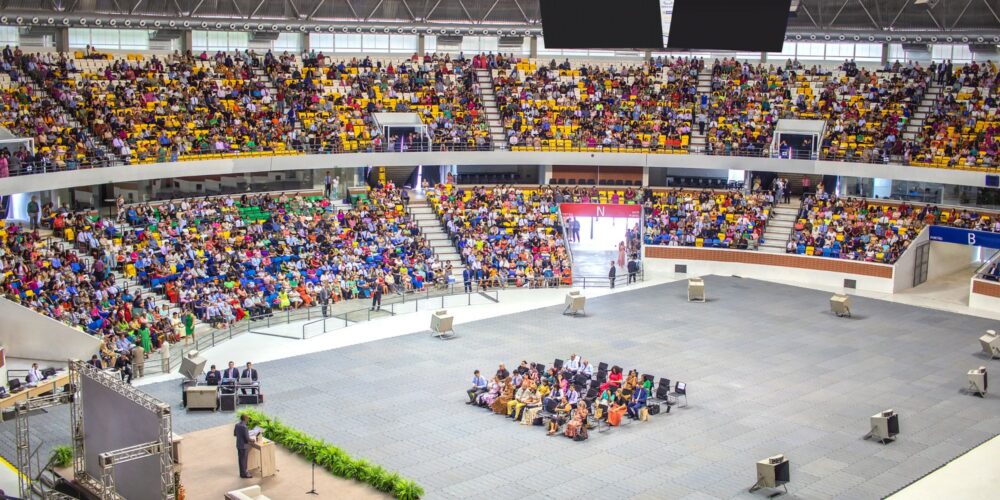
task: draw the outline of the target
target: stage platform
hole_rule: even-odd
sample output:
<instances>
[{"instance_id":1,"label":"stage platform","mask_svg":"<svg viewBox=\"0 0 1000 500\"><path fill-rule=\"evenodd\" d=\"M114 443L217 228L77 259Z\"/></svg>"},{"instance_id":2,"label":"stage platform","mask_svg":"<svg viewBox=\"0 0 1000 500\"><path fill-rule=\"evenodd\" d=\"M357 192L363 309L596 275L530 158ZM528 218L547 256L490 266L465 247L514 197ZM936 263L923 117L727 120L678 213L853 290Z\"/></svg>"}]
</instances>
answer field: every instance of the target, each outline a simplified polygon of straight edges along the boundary
<instances>
[{"instance_id":1,"label":"stage platform","mask_svg":"<svg viewBox=\"0 0 1000 500\"><path fill-rule=\"evenodd\" d=\"M240 479L233 433L233 425L225 425L184 434L181 447L182 451L181 481L186 491L186 498L190 500L221 500L226 492L253 485L259 485L264 495L274 500L291 499L340 498L381 500L392 498L361 483L339 478L318 467L315 474L318 496L305 494L311 487L311 463L280 446L276 446L276 460L278 472L272 476L263 479L258 476L248 479Z\"/></svg>"},{"instance_id":2,"label":"stage platform","mask_svg":"<svg viewBox=\"0 0 1000 500\"><path fill-rule=\"evenodd\" d=\"M749 494L756 460L782 452L791 460L790 498L879 499L908 485L1000 432L1000 397L977 398L962 393L968 369L991 363L979 355L978 337L996 321L854 296L851 318L838 318L829 312L830 293L746 279L707 276L707 303L687 303L685 281L588 299L586 318L563 317L561 305L462 324L457 339L443 342L424 332L256 364L266 388L267 401L260 409L305 432L420 483L429 498L476 498L497 493L516 498L762 498L764 494ZM623 428L597 433L584 442L545 436L542 428L528 428L462 403L474 368L490 375L501 360L510 366L523 359L547 363L575 352L590 360L638 368L642 372L687 382L690 406ZM188 413L181 409L178 381L143 386L144 390L174 407L174 432L185 434L224 425L232 429L234 413ZM901 435L888 446L862 440L870 415L890 407L900 414ZM49 442L68 442L66 411L32 417L33 432L49 432ZM203 461L226 461L219 471L235 478L235 453L228 441ZM13 426L2 426L2 447L12 451Z\"/></svg>"}]
</instances>

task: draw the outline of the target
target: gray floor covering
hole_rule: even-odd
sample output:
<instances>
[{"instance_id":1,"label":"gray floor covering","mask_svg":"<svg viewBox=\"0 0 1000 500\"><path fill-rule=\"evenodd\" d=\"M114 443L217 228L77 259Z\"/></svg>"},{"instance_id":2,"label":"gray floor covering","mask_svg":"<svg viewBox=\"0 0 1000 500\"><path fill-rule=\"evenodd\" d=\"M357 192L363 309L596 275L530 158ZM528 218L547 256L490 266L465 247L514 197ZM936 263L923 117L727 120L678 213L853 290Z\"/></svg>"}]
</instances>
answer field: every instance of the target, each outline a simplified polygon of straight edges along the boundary
<instances>
[{"instance_id":1,"label":"gray floor covering","mask_svg":"<svg viewBox=\"0 0 1000 500\"><path fill-rule=\"evenodd\" d=\"M553 307L458 326L459 338L445 342L417 334L260 364L267 401L260 408L301 429L420 482L431 498L482 498L496 493L506 498L763 498L745 491L755 480L754 461L781 452L792 462L791 498L880 498L908 484L1000 432L1000 397L977 398L963 393L967 370L990 363L979 354L978 335L991 324L983 319L854 297L854 318L838 318L829 313L827 293L757 281L708 276L709 303L686 303L683 281L589 300L586 318L565 318ZM546 362L567 357L573 351L594 362L603 361L688 383L690 405L630 426L592 435L586 443L546 436L540 427L525 427L462 403L474 367L491 374L500 360L512 365L523 359ZM176 381L146 387L147 391L177 407L173 428L180 434L233 421L233 414L187 413L179 408L180 394ZM902 432L897 442L885 445L863 440L869 416L887 407L899 411ZM66 410L59 409L32 419L33 430L49 444L68 442ZM0 451L13 459L13 424L0 425Z\"/></svg>"}]
</instances>

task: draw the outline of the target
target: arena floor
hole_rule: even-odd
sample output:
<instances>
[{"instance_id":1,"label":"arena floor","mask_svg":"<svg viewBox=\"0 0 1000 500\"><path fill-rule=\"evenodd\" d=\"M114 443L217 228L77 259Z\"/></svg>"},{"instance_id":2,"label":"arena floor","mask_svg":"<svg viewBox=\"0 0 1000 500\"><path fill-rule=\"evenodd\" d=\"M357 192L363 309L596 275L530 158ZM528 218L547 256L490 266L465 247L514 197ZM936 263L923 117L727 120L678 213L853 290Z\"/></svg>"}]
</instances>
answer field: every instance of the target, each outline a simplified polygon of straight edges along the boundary
<instances>
[{"instance_id":1,"label":"arena floor","mask_svg":"<svg viewBox=\"0 0 1000 500\"><path fill-rule=\"evenodd\" d=\"M420 482L430 498L473 498L496 491L506 497L565 498L596 495L600 498L762 498L767 492L751 495L745 490L755 482L754 461L783 452L792 463L791 498L881 498L909 484L1000 432L1000 397L981 399L964 394L967 370L987 363L976 341L990 320L854 296L854 318L837 318L828 311L828 293L746 279L707 277L708 303L686 303L684 281L589 300L587 318L565 318L553 307L459 325L459 339L438 342L425 332L259 364L267 400L261 409L303 430ZM546 436L540 427L528 428L463 403L473 368L494 372L497 363L565 358L573 351L595 363L603 361L688 383L690 406L606 433L592 432L586 443ZM902 432L897 442L885 445L863 440L870 415L891 407L899 412ZM232 422L234 415L176 412L173 430L181 434ZM37 429L57 433L46 440L67 441L64 408L32 420ZM179 383L174 380L142 388L179 408ZM3 426L3 449L13 440L13 426Z\"/></svg>"}]
</instances>

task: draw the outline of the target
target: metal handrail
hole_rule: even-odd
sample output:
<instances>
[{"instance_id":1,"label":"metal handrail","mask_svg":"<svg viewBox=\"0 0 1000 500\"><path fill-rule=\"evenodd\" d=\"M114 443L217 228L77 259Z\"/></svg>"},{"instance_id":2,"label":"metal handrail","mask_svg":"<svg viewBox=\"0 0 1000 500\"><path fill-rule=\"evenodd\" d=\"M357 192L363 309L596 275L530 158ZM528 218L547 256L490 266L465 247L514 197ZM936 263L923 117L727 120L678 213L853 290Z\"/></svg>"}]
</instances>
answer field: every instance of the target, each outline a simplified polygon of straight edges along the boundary
<instances>
[{"instance_id":1,"label":"metal handrail","mask_svg":"<svg viewBox=\"0 0 1000 500\"><path fill-rule=\"evenodd\" d=\"M974 274L974 278L979 279L986 279L985 277L987 274L987 269L995 263L1000 257L1000 250L997 250L988 258L975 270Z\"/></svg>"},{"instance_id":2,"label":"metal handrail","mask_svg":"<svg viewBox=\"0 0 1000 500\"><path fill-rule=\"evenodd\" d=\"M314 318L321 318L323 305L314 305L307 308L291 309L286 309L282 311L273 311L267 315L255 317L249 316L245 319L249 332L261 334L274 334L269 332L254 331L254 328L263 323L268 327L300 321L310 321ZM391 292L383 296L382 305L384 307L399 303L411 302L415 300L424 300L441 296L461 295L467 292L455 292L460 283L449 283L444 285L434 284L425 284L421 290L412 290L404 292ZM339 313L335 315L351 314L363 310L359 309ZM357 300L355 299L343 299L347 300ZM333 304L327 306L332 308Z\"/></svg>"},{"instance_id":3,"label":"metal handrail","mask_svg":"<svg viewBox=\"0 0 1000 500\"><path fill-rule=\"evenodd\" d=\"M352 322L357 323L370 321L373 319L372 314L381 311L374 311L370 308L362 308L334 314L302 324L302 340L327 333L331 330L327 326L327 321L337 320L338 324L342 319L344 327L350 326ZM466 306L472 306L472 295L491 295L494 302L499 302L499 291L464 292L447 294L430 297L422 297L415 300L393 302L382 306L387 309L390 316L396 316L396 307L411 304L415 305L413 312L419 312L420 302L424 301L428 302L440 299L440 308L446 307L446 298L466 296ZM311 335L307 333L310 325L323 324L321 332ZM352 315L360 314L366 315L360 319L351 319ZM451 304L452 308L461 304Z\"/></svg>"},{"instance_id":4,"label":"metal handrail","mask_svg":"<svg viewBox=\"0 0 1000 500\"><path fill-rule=\"evenodd\" d=\"M408 148L405 152L464 152L468 151L483 152L505 151L522 152L568 152L657 154L684 153L694 155L755 158L766 158L778 160L794 159L812 161L834 161L848 163L898 165L931 168L944 168L956 170L995 171L1000 170L1000 166L971 166L957 165L946 167L937 167L920 162L907 161L900 155L892 155L888 158L874 158L850 157L826 154L794 153L787 157L782 157L768 148L760 150L738 150L722 151L690 146L686 148L627 146L550 146L538 147L522 145L513 146L489 143L481 145L435 143L421 147ZM384 144L378 147L368 146L351 152L341 147L322 147L286 144L284 151L238 149L222 152L190 153L180 156L177 162L220 159L228 159L234 156L259 156L277 157L291 155L318 154L385 153L402 153L392 144ZM10 168L10 176L29 175L115 166L169 163L156 161L156 154L142 160L131 161L109 156L88 156L82 159L72 157L67 166L60 167L49 162L33 163Z\"/></svg>"}]
</instances>

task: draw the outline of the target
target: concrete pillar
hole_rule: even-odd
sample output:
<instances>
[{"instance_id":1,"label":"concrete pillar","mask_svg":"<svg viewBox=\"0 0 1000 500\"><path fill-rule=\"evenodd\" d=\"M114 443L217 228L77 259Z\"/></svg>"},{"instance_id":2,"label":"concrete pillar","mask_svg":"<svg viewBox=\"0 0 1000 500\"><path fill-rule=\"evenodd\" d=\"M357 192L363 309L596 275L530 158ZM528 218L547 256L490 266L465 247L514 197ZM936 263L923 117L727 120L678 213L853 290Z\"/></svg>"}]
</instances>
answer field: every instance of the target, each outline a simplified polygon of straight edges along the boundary
<instances>
[{"instance_id":1,"label":"concrete pillar","mask_svg":"<svg viewBox=\"0 0 1000 500\"><path fill-rule=\"evenodd\" d=\"M539 165L539 174L540 184L547 184L551 181L552 177L553 169L552 165Z\"/></svg>"},{"instance_id":2,"label":"concrete pillar","mask_svg":"<svg viewBox=\"0 0 1000 500\"><path fill-rule=\"evenodd\" d=\"M652 58L652 51L650 50L645 50L644 53L643 57L645 62L647 62L651 60Z\"/></svg>"},{"instance_id":3,"label":"concrete pillar","mask_svg":"<svg viewBox=\"0 0 1000 500\"><path fill-rule=\"evenodd\" d=\"M883 66L889 63L890 51L890 45L887 43L883 43L882 48L881 63Z\"/></svg>"},{"instance_id":4,"label":"concrete pillar","mask_svg":"<svg viewBox=\"0 0 1000 500\"><path fill-rule=\"evenodd\" d=\"M190 50L193 52L193 30L184 30L180 39L180 50L182 54Z\"/></svg>"},{"instance_id":5,"label":"concrete pillar","mask_svg":"<svg viewBox=\"0 0 1000 500\"><path fill-rule=\"evenodd\" d=\"M642 180L642 186L649 186L650 169L647 165L643 167Z\"/></svg>"},{"instance_id":6,"label":"concrete pillar","mask_svg":"<svg viewBox=\"0 0 1000 500\"><path fill-rule=\"evenodd\" d=\"M538 58L538 36L531 36L529 44L529 58Z\"/></svg>"},{"instance_id":7,"label":"concrete pillar","mask_svg":"<svg viewBox=\"0 0 1000 500\"><path fill-rule=\"evenodd\" d=\"M424 33L417 36L417 49L416 51L418 55L423 56L426 52L426 42Z\"/></svg>"},{"instance_id":8,"label":"concrete pillar","mask_svg":"<svg viewBox=\"0 0 1000 500\"><path fill-rule=\"evenodd\" d=\"M54 38L55 46L57 52L69 52L69 28L57 28L55 34Z\"/></svg>"},{"instance_id":9,"label":"concrete pillar","mask_svg":"<svg viewBox=\"0 0 1000 500\"><path fill-rule=\"evenodd\" d=\"M766 63L767 61L767 52L761 52L760 57L761 64L762 63Z\"/></svg>"},{"instance_id":10,"label":"concrete pillar","mask_svg":"<svg viewBox=\"0 0 1000 500\"><path fill-rule=\"evenodd\" d=\"M300 33L301 41L302 52L310 52L310 38L309 33Z\"/></svg>"}]
</instances>

